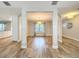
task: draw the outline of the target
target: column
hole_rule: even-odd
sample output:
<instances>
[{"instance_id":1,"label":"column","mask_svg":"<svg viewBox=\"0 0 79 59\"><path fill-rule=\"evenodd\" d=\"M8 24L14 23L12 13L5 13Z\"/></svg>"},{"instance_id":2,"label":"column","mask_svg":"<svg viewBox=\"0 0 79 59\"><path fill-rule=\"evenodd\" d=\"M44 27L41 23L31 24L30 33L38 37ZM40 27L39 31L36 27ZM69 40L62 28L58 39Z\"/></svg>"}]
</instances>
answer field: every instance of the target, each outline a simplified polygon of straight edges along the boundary
<instances>
[{"instance_id":1,"label":"column","mask_svg":"<svg viewBox=\"0 0 79 59\"><path fill-rule=\"evenodd\" d=\"M52 42L53 40L52 45L52 47L55 49L59 48L58 47L58 34L59 36L58 31L58 10L56 6L54 6L53 11L53 12L52 24L53 28L52 26L53 30L52 33L53 31L52 35L53 33L52 37Z\"/></svg>"},{"instance_id":2,"label":"column","mask_svg":"<svg viewBox=\"0 0 79 59\"><path fill-rule=\"evenodd\" d=\"M27 24L26 17L26 12L23 8L22 10L22 18L21 23L22 21L21 26L22 26L21 33L21 40L22 40L21 44L21 48L27 48L27 38L25 37L27 37L26 33L27 29L26 30L27 26L26 28Z\"/></svg>"},{"instance_id":3,"label":"column","mask_svg":"<svg viewBox=\"0 0 79 59\"><path fill-rule=\"evenodd\" d=\"M13 41L17 41L18 42L19 35L18 32L19 31L18 28L18 23L19 25L18 20L18 16L12 16L12 37Z\"/></svg>"}]
</instances>

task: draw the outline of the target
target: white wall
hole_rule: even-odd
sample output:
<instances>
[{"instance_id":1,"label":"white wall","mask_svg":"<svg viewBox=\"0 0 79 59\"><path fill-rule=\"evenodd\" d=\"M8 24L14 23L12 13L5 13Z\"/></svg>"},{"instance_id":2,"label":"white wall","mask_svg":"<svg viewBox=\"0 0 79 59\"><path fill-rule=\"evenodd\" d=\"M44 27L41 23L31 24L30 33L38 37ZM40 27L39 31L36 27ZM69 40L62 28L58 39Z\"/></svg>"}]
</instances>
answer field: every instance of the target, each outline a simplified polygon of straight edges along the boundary
<instances>
[{"instance_id":1,"label":"white wall","mask_svg":"<svg viewBox=\"0 0 79 59\"><path fill-rule=\"evenodd\" d=\"M28 30L27 35L30 36L34 36L34 23L35 22L31 21L26 22L28 23L28 27L27 25L28 29L27 32Z\"/></svg>"},{"instance_id":2,"label":"white wall","mask_svg":"<svg viewBox=\"0 0 79 59\"><path fill-rule=\"evenodd\" d=\"M73 28L69 29L63 28L63 36L73 39L79 41L79 15L77 16L73 19L69 20L73 23Z\"/></svg>"},{"instance_id":3,"label":"white wall","mask_svg":"<svg viewBox=\"0 0 79 59\"><path fill-rule=\"evenodd\" d=\"M19 21L19 40L17 41L21 41L21 24L22 26L21 21L22 20L21 17L20 15L18 19Z\"/></svg>"},{"instance_id":4,"label":"white wall","mask_svg":"<svg viewBox=\"0 0 79 59\"><path fill-rule=\"evenodd\" d=\"M48 36L52 36L52 21L49 21L45 23L45 35Z\"/></svg>"},{"instance_id":5,"label":"white wall","mask_svg":"<svg viewBox=\"0 0 79 59\"><path fill-rule=\"evenodd\" d=\"M16 16L12 16L12 35L13 41L18 41L19 37L18 32L19 34L19 21L18 16L14 15Z\"/></svg>"}]
</instances>

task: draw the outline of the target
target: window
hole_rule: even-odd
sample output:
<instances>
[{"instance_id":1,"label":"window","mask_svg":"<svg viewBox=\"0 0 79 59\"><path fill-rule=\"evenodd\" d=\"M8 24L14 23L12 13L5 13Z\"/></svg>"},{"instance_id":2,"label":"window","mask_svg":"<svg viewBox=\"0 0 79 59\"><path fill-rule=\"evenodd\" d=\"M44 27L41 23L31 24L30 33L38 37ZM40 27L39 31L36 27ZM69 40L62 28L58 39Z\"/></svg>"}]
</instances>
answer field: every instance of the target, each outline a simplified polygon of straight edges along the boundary
<instances>
[{"instance_id":1,"label":"window","mask_svg":"<svg viewBox=\"0 0 79 59\"><path fill-rule=\"evenodd\" d=\"M44 23L38 22L35 24L35 32L44 32Z\"/></svg>"},{"instance_id":2,"label":"window","mask_svg":"<svg viewBox=\"0 0 79 59\"><path fill-rule=\"evenodd\" d=\"M0 23L0 32L4 31L4 23Z\"/></svg>"}]
</instances>

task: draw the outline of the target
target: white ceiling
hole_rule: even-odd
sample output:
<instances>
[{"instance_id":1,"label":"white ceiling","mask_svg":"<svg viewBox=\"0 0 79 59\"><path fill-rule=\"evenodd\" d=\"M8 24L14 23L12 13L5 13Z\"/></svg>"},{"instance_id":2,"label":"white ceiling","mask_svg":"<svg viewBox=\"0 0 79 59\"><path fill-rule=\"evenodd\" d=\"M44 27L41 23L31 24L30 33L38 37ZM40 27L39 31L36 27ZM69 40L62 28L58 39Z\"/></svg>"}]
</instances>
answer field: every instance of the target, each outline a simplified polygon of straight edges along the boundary
<instances>
[{"instance_id":1,"label":"white ceiling","mask_svg":"<svg viewBox=\"0 0 79 59\"><path fill-rule=\"evenodd\" d=\"M12 15L19 15L21 12L21 7L26 6L35 6L33 5L38 6L43 6L41 5L49 6L53 6L51 5L52 1L10 1L8 2L12 5L7 7L1 0L0 3L0 18L6 18ZM72 10L77 10L75 9L79 8L79 1L58 1L57 5L59 9L60 14L65 13Z\"/></svg>"},{"instance_id":2,"label":"white ceiling","mask_svg":"<svg viewBox=\"0 0 79 59\"><path fill-rule=\"evenodd\" d=\"M52 13L48 12L39 12L41 13L37 12L30 12L32 13L27 13L27 16L26 16L28 20L33 21L44 21L42 22L46 21L50 21L52 18Z\"/></svg>"}]
</instances>

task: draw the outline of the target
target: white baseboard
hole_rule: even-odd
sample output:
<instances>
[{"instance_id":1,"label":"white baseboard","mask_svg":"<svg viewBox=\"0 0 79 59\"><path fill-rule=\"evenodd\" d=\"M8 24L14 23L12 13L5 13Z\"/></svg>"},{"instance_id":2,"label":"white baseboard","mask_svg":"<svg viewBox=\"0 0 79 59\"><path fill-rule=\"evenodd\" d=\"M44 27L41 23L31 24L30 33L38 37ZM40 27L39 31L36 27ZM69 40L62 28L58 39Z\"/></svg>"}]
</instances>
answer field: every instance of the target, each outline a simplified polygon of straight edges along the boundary
<instances>
[{"instance_id":1,"label":"white baseboard","mask_svg":"<svg viewBox=\"0 0 79 59\"><path fill-rule=\"evenodd\" d=\"M70 39L72 39L78 41L79 41L79 39L77 39L73 37L65 35L62 36Z\"/></svg>"}]
</instances>

